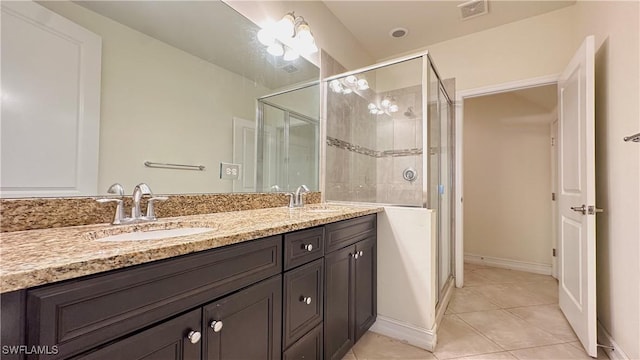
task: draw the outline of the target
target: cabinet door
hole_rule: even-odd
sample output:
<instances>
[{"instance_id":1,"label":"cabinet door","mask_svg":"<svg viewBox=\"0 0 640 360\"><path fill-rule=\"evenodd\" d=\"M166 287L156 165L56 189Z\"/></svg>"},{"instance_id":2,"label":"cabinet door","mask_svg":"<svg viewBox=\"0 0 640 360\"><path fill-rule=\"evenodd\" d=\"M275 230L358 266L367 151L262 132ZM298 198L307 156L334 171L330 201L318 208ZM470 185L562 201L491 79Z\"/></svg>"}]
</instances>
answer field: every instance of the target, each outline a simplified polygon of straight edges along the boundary
<instances>
[{"instance_id":1,"label":"cabinet door","mask_svg":"<svg viewBox=\"0 0 640 360\"><path fill-rule=\"evenodd\" d=\"M323 303L324 285L323 281L324 271L322 258L285 273L283 279L284 306L283 341L285 350L301 337L322 322L323 314Z\"/></svg>"},{"instance_id":2,"label":"cabinet door","mask_svg":"<svg viewBox=\"0 0 640 360\"><path fill-rule=\"evenodd\" d=\"M282 276L278 275L204 307L203 320L204 330L206 334L203 346L204 359L211 360L239 359L246 360L254 360L280 359L281 354L282 304L281 293L282 283Z\"/></svg>"},{"instance_id":3,"label":"cabinet door","mask_svg":"<svg viewBox=\"0 0 640 360\"><path fill-rule=\"evenodd\" d=\"M376 269L376 237L370 237L369 239L361 241L356 244L356 253L358 256L354 258L355 267L355 341L357 342L366 331L372 326L376 319L377 312Z\"/></svg>"},{"instance_id":4,"label":"cabinet door","mask_svg":"<svg viewBox=\"0 0 640 360\"><path fill-rule=\"evenodd\" d=\"M343 249L330 253L325 256L325 308L324 335L325 347L324 349L325 359L341 359L346 352L354 345L354 320L353 307L354 303L353 298L354 294L353 287L353 273L352 269L353 263L352 259L355 252L355 246L350 246Z\"/></svg>"},{"instance_id":5,"label":"cabinet door","mask_svg":"<svg viewBox=\"0 0 640 360\"><path fill-rule=\"evenodd\" d=\"M95 351L77 357L74 359L93 360L170 360L199 360L201 356L201 309L197 309L173 319L167 321L134 335L101 348Z\"/></svg>"}]
</instances>

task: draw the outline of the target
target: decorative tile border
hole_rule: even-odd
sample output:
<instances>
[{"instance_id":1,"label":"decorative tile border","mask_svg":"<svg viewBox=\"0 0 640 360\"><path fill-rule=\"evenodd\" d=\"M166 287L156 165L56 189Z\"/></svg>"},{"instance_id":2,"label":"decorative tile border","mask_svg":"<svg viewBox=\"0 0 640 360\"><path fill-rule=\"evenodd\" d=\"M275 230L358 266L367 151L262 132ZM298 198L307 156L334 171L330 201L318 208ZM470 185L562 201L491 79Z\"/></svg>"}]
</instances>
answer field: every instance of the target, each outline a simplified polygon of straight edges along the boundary
<instances>
[{"instance_id":1,"label":"decorative tile border","mask_svg":"<svg viewBox=\"0 0 640 360\"><path fill-rule=\"evenodd\" d=\"M376 158L395 157L399 157L421 155L423 153L422 149L417 148L407 149L402 149L379 151L374 150L363 147L358 145L352 144L346 141L331 137L327 136L327 145L339 148L345 150L369 156Z\"/></svg>"}]
</instances>

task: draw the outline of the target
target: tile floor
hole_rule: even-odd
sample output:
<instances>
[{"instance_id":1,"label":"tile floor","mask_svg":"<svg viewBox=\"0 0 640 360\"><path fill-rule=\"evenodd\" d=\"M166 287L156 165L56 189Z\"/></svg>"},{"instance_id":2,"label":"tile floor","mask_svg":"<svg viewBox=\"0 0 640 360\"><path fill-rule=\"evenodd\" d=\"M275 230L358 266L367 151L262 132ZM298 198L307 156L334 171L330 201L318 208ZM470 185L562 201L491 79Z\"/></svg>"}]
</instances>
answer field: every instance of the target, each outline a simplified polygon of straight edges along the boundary
<instances>
[{"instance_id":1,"label":"tile floor","mask_svg":"<svg viewBox=\"0 0 640 360\"><path fill-rule=\"evenodd\" d=\"M407 360L438 359L482 360L503 359L551 359L556 360L591 359L583 350L581 345L558 307L557 281L549 276L470 264L465 264L465 287L455 290L438 332L438 345L433 353L411 346L390 338L370 332L365 335L342 360L364 360L403 359ZM605 353L599 349L598 359L608 359Z\"/></svg>"}]
</instances>

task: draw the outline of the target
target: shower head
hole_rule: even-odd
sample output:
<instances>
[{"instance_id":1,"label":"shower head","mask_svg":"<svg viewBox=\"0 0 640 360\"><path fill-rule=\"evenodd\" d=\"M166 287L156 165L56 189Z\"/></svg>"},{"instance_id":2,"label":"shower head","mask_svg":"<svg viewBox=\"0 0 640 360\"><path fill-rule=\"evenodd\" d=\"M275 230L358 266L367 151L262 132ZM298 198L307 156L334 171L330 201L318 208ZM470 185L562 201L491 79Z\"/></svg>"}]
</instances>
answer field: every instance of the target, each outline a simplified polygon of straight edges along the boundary
<instances>
[{"instance_id":1,"label":"shower head","mask_svg":"<svg viewBox=\"0 0 640 360\"><path fill-rule=\"evenodd\" d=\"M405 116L409 118L414 118L416 116L413 110L413 107L410 106L404 113L404 117Z\"/></svg>"}]
</instances>

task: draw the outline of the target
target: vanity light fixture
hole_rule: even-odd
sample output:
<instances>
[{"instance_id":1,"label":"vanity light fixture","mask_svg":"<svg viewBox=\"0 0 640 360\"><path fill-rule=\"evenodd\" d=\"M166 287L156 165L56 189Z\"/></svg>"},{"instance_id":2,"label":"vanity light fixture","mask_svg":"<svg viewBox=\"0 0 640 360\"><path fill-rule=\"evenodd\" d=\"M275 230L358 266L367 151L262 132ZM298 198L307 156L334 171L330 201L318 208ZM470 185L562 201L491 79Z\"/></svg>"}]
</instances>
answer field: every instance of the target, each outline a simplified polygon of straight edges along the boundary
<instances>
[{"instance_id":1,"label":"vanity light fixture","mask_svg":"<svg viewBox=\"0 0 640 360\"><path fill-rule=\"evenodd\" d=\"M277 22L266 25L257 33L257 37L260 42L267 47L267 51L274 56L284 56L284 60L291 61L297 59L300 54L310 54L318 51L316 44L308 23L300 16L296 16L293 11L284 15L282 19Z\"/></svg>"},{"instance_id":2,"label":"vanity light fixture","mask_svg":"<svg viewBox=\"0 0 640 360\"><path fill-rule=\"evenodd\" d=\"M329 84L330 89L335 93L348 94L352 93L356 90L361 91L369 89L369 85L366 79L362 78L358 79L355 75L350 75L343 79L338 79L332 80Z\"/></svg>"}]
</instances>

